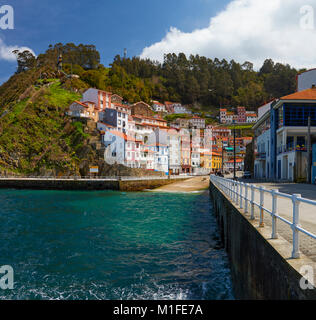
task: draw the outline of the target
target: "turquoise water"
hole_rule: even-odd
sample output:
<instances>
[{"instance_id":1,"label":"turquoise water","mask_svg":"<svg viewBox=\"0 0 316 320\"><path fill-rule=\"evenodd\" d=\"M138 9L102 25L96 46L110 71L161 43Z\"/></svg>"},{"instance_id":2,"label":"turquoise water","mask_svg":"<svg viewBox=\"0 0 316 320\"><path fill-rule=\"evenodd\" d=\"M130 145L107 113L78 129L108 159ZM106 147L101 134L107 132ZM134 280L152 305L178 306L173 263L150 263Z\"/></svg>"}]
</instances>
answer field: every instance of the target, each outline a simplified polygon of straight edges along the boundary
<instances>
[{"instance_id":1,"label":"turquoise water","mask_svg":"<svg viewBox=\"0 0 316 320\"><path fill-rule=\"evenodd\" d=\"M0 299L233 299L232 287L227 256L221 247L215 218L213 214L208 194L129 193L113 192L77 192L0 190L0 265L11 265L14 269L14 290L5 291L0 289Z\"/></svg>"}]
</instances>

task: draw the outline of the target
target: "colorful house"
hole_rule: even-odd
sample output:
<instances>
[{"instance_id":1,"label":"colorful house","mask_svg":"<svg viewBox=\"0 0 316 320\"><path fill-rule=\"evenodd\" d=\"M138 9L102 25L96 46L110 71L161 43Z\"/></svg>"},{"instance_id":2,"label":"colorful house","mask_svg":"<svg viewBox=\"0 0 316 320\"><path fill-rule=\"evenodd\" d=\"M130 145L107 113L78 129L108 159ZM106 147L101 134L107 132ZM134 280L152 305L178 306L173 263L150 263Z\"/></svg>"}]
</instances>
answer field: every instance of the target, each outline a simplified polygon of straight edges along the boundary
<instances>
[{"instance_id":1,"label":"colorful house","mask_svg":"<svg viewBox=\"0 0 316 320\"><path fill-rule=\"evenodd\" d=\"M96 122L99 120L99 110L95 104L95 103L88 101L84 102L76 101L70 105L69 110L67 113L69 117L76 118L83 118L90 119Z\"/></svg>"}]
</instances>

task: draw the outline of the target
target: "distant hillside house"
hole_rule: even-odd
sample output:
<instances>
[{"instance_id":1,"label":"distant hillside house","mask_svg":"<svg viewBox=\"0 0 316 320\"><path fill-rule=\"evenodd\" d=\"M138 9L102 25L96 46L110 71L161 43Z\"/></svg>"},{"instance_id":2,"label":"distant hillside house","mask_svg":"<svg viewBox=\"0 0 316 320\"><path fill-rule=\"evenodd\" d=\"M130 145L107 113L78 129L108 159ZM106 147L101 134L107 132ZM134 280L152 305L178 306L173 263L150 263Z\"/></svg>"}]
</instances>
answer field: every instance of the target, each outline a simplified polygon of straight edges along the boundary
<instances>
[{"instance_id":1,"label":"distant hillside house","mask_svg":"<svg viewBox=\"0 0 316 320\"><path fill-rule=\"evenodd\" d=\"M180 129L184 128L187 129L189 128L190 124L189 119L181 118L176 119L174 122L172 122L170 126L173 128Z\"/></svg>"},{"instance_id":2,"label":"distant hillside house","mask_svg":"<svg viewBox=\"0 0 316 320\"><path fill-rule=\"evenodd\" d=\"M192 128L197 129L205 129L205 119L201 118L197 116L194 116L193 118L189 120L190 123Z\"/></svg>"},{"instance_id":3,"label":"distant hillside house","mask_svg":"<svg viewBox=\"0 0 316 320\"><path fill-rule=\"evenodd\" d=\"M123 102L123 98L117 94L113 94L111 98L112 105L113 103L117 103L122 104Z\"/></svg>"},{"instance_id":4,"label":"distant hillside house","mask_svg":"<svg viewBox=\"0 0 316 320\"><path fill-rule=\"evenodd\" d=\"M131 106L131 115L138 115L143 116L150 117L154 115L154 113L149 105L144 102L141 101L136 103Z\"/></svg>"},{"instance_id":5,"label":"distant hillside house","mask_svg":"<svg viewBox=\"0 0 316 320\"><path fill-rule=\"evenodd\" d=\"M258 117L256 113L252 111L246 111L246 107L237 107L237 113L232 112L222 108L220 110L220 122L223 124L228 124L237 123L241 124L246 123L252 123L256 122Z\"/></svg>"},{"instance_id":6,"label":"distant hillside house","mask_svg":"<svg viewBox=\"0 0 316 320\"><path fill-rule=\"evenodd\" d=\"M106 109L112 107L111 105L111 101L112 93L92 88L90 88L84 92L81 101L92 101L101 112Z\"/></svg>"},{"instance_id":7,"label":"distant hillside house","mask_svg":"<svg viewBox=\"0 0 316 320\"><path fill-rule=\"evenodd\" d=\"M153 101L152 104L153 102L152 109L156 112L166 112L166 106L163 104L157 101Z\"/></svg>"},{"instance_id":8,"label":"distant hillside house","mask_svg":"<svg viewBox=\"0 0 316 320\"><path fill-rule=\"evenodd\" d=\"M167 101L165 103L166 112L170 114L174 114L175 113L174 111L174 107L175 103Z\"/></svg>"},{"instance_id":9,"label":"distant hillside house","mask_svg":"<svg viewBox=\"0 0 316 320\"><path fill-rule=\"evenodd\" d=\"M82 118L91 119L96 122L99 120L99 110L96 106L95 103L88 101L84 102L76 101L70 105L69 110L67 113L70 117L77 118Z\"/></svg>"},{"instance_id":10,"label":"distant hillside house","mask_svg":"<svg viewBox=\"0 0 316 320\"><path fill-rule=\"evenodd\" d=\"M246 115L246 122L249 123L256 123L258 121L258 117L256 113L251 112L247 112Z\"/></svg>"},{"instance_id":11,"label":"distant hillside house","mask_svg":"<svg viewBox=\"0 0 316 320\"><path fill-rule=\"evenodd\" d=\"M187 107L181 106L183 105L179 103L175 103L173 106L174 110L174 113L177 114L191 114L193 113L186 108Z\"/></svg>"}]
</instances>

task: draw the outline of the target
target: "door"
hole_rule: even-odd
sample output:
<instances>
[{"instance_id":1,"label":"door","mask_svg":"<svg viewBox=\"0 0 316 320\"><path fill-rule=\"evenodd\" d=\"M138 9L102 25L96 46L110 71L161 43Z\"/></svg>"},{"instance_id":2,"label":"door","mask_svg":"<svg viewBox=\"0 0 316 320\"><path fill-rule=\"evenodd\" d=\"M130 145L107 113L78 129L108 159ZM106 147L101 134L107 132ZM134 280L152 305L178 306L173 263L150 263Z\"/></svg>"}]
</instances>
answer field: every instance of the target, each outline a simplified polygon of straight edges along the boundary
<instances>
[{"instance_id":1,"label":"door","mask_svg":"<svg viewBox=\"0 0 316 320\"><path fill-rule=\"evenodd\" d=\"M281 180L281 160L278 160L278 180Z\"/></svg>"},{"instance_id":2,"label":"door","mask_svg":"<svg viewBox=\"0 0 316 320\"><path fill-rule=\"evenodd\" d=\"M288 180L288 156L285 156L283 159L283 177L281 177L285 180Z\"/></svg>"}]
</instances>

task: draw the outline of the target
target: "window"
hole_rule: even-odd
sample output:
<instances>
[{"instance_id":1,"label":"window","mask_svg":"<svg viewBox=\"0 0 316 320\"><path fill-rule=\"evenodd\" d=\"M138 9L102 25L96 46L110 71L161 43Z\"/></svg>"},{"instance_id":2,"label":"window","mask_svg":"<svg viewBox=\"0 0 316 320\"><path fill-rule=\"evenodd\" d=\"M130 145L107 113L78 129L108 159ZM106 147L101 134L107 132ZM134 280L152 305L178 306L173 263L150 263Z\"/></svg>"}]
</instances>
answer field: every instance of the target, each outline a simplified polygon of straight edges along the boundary
<instances>
[{"instance_id":1,"label":"window","mask_svg":"<svg viewBox=\"0 0 316 320\"><path fill-rule=\"evenodd\" d=\"M287 150L292 150L294 146L294 137L292 136L288 136L287 139L286 144Z\"/></svg>"},{"instance_id":2,"label":"window","mask_svg":"<svg viewBox=\"0 0 316 320\"><path fill-rule=\"evenodd\" d=\"M296 142L297 148L302 149L302 148L304 149L306 145L305 136L298 136L297 139L297 144Z\"/></svg>"}]
</instances>

